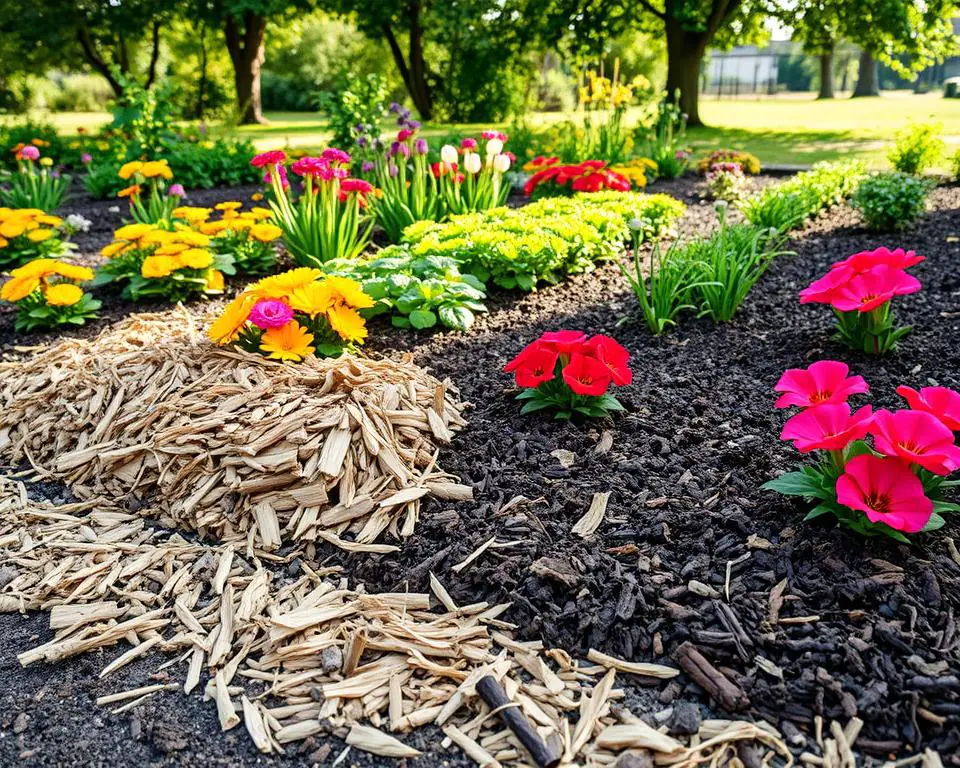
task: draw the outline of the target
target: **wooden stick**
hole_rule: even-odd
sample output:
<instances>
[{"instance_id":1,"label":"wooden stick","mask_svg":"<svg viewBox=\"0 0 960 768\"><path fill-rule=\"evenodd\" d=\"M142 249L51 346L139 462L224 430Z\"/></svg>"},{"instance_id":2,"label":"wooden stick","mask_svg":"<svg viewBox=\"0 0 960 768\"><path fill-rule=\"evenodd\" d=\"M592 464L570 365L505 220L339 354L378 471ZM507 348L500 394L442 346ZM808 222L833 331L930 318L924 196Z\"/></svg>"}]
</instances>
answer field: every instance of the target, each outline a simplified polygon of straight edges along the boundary
<instances>
[{"instance_id":1,"label":"wooden stick","mask_svg":"<svg viewBox=\"0 0 960 768\"><path fill-rule=\"evenodd\" d=\"M500 718L514 733L540 768L553 768L560 763L560 755L552 751L540 737L534 728L516 705L508 698L503 688L493 675L486 675L477 682L476 691L492 710L496 711Z\"/></svg>"}]
</instances>

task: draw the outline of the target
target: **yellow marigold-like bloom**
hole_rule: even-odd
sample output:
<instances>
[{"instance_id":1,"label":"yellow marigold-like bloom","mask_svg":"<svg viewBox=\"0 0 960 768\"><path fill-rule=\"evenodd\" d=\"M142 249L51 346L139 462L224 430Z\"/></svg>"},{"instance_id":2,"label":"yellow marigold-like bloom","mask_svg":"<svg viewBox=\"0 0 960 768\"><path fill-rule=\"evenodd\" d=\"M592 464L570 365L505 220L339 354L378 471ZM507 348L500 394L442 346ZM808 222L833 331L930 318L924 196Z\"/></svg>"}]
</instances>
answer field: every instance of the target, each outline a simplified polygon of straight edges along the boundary
<instances>
[{"instance_id":1,"label":"yellow marigold-like bloom","mask_svg":"<svg viewBox=\"0 0 960 768\"><path fill-rule=\"evenodd\" d=\"M54 306L72 306L79 302L83 297L84 293L80 287L70 283L58 283L45 289L44 296L48 304Z\"/></svg>"},{"instance_id":2,"label":"yellow marigold-like bloom","mask_svg":"<svg viewBox=\"0 0 960 768\"><path fill-rule=\"evenodd\" d=\"M0 249L1 249L5 247L9 244L8 240L2 237L0 237Z\"/></svg>"},{"instance_id":3,"label":"yellow marigold-like bloom","mask_svg":"<svg viewBox=\"0 0 960 768\"><path fill-rule=\"evenodd\" d=\"M240 293L225 309L223 313L208 329L208 336L215 344L224 345L236 339L247 320L252 309L259 299L259 297L248 292Z\"/></svg>"},{"instance_id":4,"label":"yellow marigold-like bloom","mask_svg":"<svg viewBox=\"0 0 960 768\"><path fill-rule=\"evenodd\" d=\"M264 278L250 286L248 290L259 298L271 298L285 300L296 290L310 284L322 276L321 270L307 267L300 267L280 274Z\"/></svg>"},{"instance_id":5,"label":"yellow marigold-like bloom","mask_svg":"<svg viewBox=\"0 0 960 768\"><path fill-rule=\"evenodd\" d=\"M90 281L94 278L94 274L93 270L87 267L57 261L51 268L51 272L61 276L69 280L80 282Z\"/></svg>"},{"instance_id":6,"label":"yellow marigold-like bloom","mask_svg":"<svg viewBox=\"0 0 960 768\"><path fill-rule=\"evenodd\" d=\"M119 178L126 180L130 179L134 174L140 171L143 166L143 163L139 161L131 161L122 165L118 172Z\"/></svg>"},{"instance_id":7,"label":"yellow marigold-like bloom","mask_svg":"<svg viewBox=\"0 0 960 768\"><path fill-rule=\"evenodd\" d=\"M195 225L200 232L210 237L214 237L229 229L229 223L222 221L213 221L211 222L203 222Z\"/></svg>"},{"instance_id":8,"label":"yellow marigold-like bloom","mask_svg":"<svg viewBox=\"0 0 960 768\"><path fill-rule=\"evenodd\" d=\"M9 239L13 239L22 235L27 231L27 224L23 221L13 219L0 223L0 235Z\"/></svg>"},{"instance_id":9,"label":"yellow marigold-like bloom","mask_svg":"<svg viewBox=\"0 0 960 768\"><path fill-rule=\"evenodd\" d=\"M43 157L39 159L39 164L43 167L53 167L53 159L49 157Z\"/></svg>"},{"instance_id":10,"label":"yellow marigold-like bloom","mask_svg":"<svg viewBox=\"0 0 960 768\"><path fill-rule=\"evenodd\" d=\"M368 335L364 320L357 311L349 307L340 305L332 307L326 314L327 319L332 329L346 342L362 343Z\"/></svg>"},{"instance_id":11,"label":"yellow marigold-like bloom","mask_svg":"<svg viewBox=\"0 0 960 768\"><path fill-rule=\"evenodd\" d=\"M235 201L225 201L215 205L215 209L221 211L234 211L242 207L242 203Z\"/></svg>"},{"instance_id":12,"label":"yellow marigold-like bloom","mask_svg":"<svg viewBox=\"0 0 960 768\"><path fill-rule=\"evenodd\" d=\"M36 229L28 233L28 239L35 243L40 243L50 238L55 234L53 230L47 229Z\"/></svg>"},{"instance_id":13,"label":"yellow marigold-like bloom","mask_svg":"<svg viewBox=\"0 0 960 768\"><path fill-rule=\"evenodd\" d=\"M325 313L334 306L334 299L332 291L325 282L314 282L296 289L290 294L289 303L294 311L305 313L312 318L319 314Z\"/></svg>"},{"instance_id":14,"label":"yellow marigold-like bloom","mask_svg":"<svg viewBox=\"0 0 960 768\"><path fill-rule=\"evenodd\" d=\"M178 266L178 260L175 256L151 255L145 258L141 266L141 275L145 278L163 278L169 276Z\"/></svg>"},{"instance_id":15,"label":"yellow marigold-like bloom","mask_svg":"<svg viewBox=\"0 0 960 768\"><path fill-rule=\"evenodd\" d=\"M262 207L254 207L250 210L249 214L258 220L264 220L272 218L272 212L270 209Z\"/></svg>"},{"instance_id":16,"label":"yellow marigold-like bloom","mask_svg":"<svg viewBox=\"0 0 960 768\"><path fill-rule=\"evenodd\" d=\"M223 273L218 270L214 269L209 271L204 288L204 291L208 293L216 293L224 291L225 281Z\"/></svg>"},{"instance_id":17,"label":"yellow marigold-like bloom","mask_svg":"<svg viewBox=\"0 0 960 768\"><path fill-rule=\"evenodd\" d=\"M41 147L49 147L50 143L42 139L38 138L34 138L30 141L34 146Z\"/></svg>"},{"instance_id":18,"label":"yellow marigold-like bloom","mask_svg":"<svg viewBox=\"0 0 960 768\"><path fill-rule=\"evenodd\" d=\"M151 161L143 163L138 171L146 178L162 178L166 180L170 180L174 177L166 159L158 161Z\"/></svg>"},{"instance_id":19,"label":"yellow marigold-like bloom","mask_svg":"<svg viewBox=\"0 0 960 768\"><path fill-rule=\"evenodd\" d=\"M183 206L175 208L172 212L173 219L181 219L191 223L205 222L209 217L211 213L211 209L207 208L190 206Z\"/></svg>"},{"instance_id":20,"label":"yellow marigold-like bloom","mask_svg":"<svg viewBox=\"0 0 960 768\"><path fill-rule=\"evenodd\" d=\"M138 240L148 233L155 231L155 226L151 224L135 223L121 227L114 232L115 239L132 241Z\"/></svg>"},{"instance_id":21,"label":"yellow marigold-like bloom","mask_svg":"<svg viewBox=\"0 0 960 768\"><path fill-rule=\"evenodd\" d=\"M323 283L331 292L333 305L343 304L357 309L374 307L375 301L363 291L362 285L353 279L335 276L325 279Z\"/></svg>"},{"instance_id":22,"label":"yellow marigold-like bloom","mask_svg":"<svg viewBox=\"0 0 960 768\"><path fill-rule=\"evenodd\" d=\"M163 241L153 253L157 255L175 256L181 254L189 249L189 245L172 241Z\"/></svg>"},{"instance_id":23,"label":"yellow marigold-like bloom","mask_svg":"<svg viewBox=\"0 0 960 768\"><path fill-rule=\"evenodd\" d=\"M279 328L270 328L265 330L261 338L260 350L267 353L269 358L281 360L298 362L308 355L313 353L316 349L311 345L314 337L298 324L294 319Z\"/></svg>"},{"instance_id":24,"label":"yellow marigold-like bloom","mask_svg":"<svg viewBox=\"0 0 960 768\"><path fill-rule=\"evenodd\" d=\"M101 251L102 255L107 258L112 258L126 249L129 244L125 241L119 240L111 243L104 247Z\"/></svg>"},{"instance_id":25,"label":"yellow marigold-like bloom","mask_svg":"<svg viewBox=\"0 0 960 768\"><path fill-rule=\"evenodd\" d=\"M223 222L228 226L226 227L236 232L244 232L250 230L256 223L254 219L244 215L241 215L223 219Z\"/></svg>"},{"instance_id":26,"label":"yellow marigold-like bloom","mask_svg":"<svg viewBox=\"0 0 960 768\"><path fill-rule=\"evenodd\" d=\"M34 292L40 285L40 278L32 275L24 275L22 276L14 276L0 287L0 299L10 302L16 302L24 298Z\"/></svg>"},{"instance_id":27,"label":"yellow marigold-like bloom","mask_svg":"<svg viewBox=\"0 0 960 768\"><path fill-rule=\"evenodd\" d=\"M56 259L48 258L37 258L10 272L13 277L31 276L41 278L57 273L58 263Z\"/></svg>"},{"instance_id":28,"label":"yellow marigold-like bloom","mask_svg":"<svg viewBox=\"0 0 960 768\"><path fill-rule=\"evenodd\" d=\"M214 259L210 251L202 249L192 248L180 253L179 258L184 266L194 269L204 269L212 265Z\"/></svg>"},{"instance_id":29,"label":"yellow marigold-like bloom","mask_svg":"<svg viewBox=\"0 0 960 768\"><path fill-rule=\"evenodd\" d=\"M204 247L208 246L210 242L210 238L198 231L187 229L177 230L174 239L182 243L197 247Z\"/></svg>"},{"instance_id":30,"label":"yellow marigold-like bloom","mask_svg":"<svg viewBox=\"0 0 960 768\"><path fill-rule=\"evenodd\" d=\"M139 184L135 184L118 191L117 196L119 198L135 198L139 196L141 191L141 188Z\"/></svg>"},{"instance_id":31,"label":"yellow marigold-like bloom","mask_svg":"<svg viewBox=\"0 0 960 768\"><path fill-rule=\"evenodd\" d=\"M53 227L59 227L62 223L62 219L59 217L51 215L43 215L37 217L36 221L41 224Z\"/></svg>"},{"instance_id":32,"label":"yellow marigold-like bloom","mask_svg":"<svg viewBox=\"0 0 960 768\"><path fill-rule=\"evenodd\" d=\"M257 202L261 201L265 198L264 197L263 193L259 192L258 192L251 194L251 200Z\"/></svg>"},{"instance_id":33,"label":"yellow marigold-like bloom","mask_svg":"<svg viewBox=\"0 0 960 768\"><path fill-rule=\"evenodd\" d=\"M250 236L259 241L265 243L273 241L282 236L283 233L281 229L275 225L267 223L259 223L250 227L249 232Z\"/></svg>"}]
</instances>

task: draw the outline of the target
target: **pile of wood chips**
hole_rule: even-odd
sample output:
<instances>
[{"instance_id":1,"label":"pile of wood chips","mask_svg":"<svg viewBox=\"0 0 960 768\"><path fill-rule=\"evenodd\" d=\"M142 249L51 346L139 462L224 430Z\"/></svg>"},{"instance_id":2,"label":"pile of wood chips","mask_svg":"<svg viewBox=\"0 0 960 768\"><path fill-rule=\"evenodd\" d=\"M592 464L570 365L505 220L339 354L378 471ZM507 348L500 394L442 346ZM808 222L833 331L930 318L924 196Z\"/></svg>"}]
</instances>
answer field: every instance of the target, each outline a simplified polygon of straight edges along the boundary
<instances>
[{"instance_id":1,"label":"pile of wood chips","mask_svg":"<svg viewBox=\"0 0 960 768\"><path fill-rule=\"evenodd\" d=\"M533 764L517 738L477 695L475 685L491 674L564 764L611 765L624 750L647 750L663 766L725 765L741 745L750 744L765 764L791 764L790 755L776 729L747 722L708 720L687 745L644 723L621 704L624 692L616 687L617 671L667 678L678 672L660 665L637 665L596 654L601 663L579 663L559 650L545 651L540 643L515 641L511 625L499 619L509 605L456 605L435 577L432 594L370 594L353 587L332 568L313 570L304 561L299 577L290 576L284 559L260 550L244 556L230 546L189 542L179 534L147 527L141 518L98 500L58 506L30 501L22 484L0 478L0 611L48 610L54 639L19 655L21 665L54 661L128 642L99 673L103 679L146 653L175 654L156 670L183 671L183 684L155 683L101 697L97 702L120 714L165 690L199 691L216 706L223 730L243 724L259 751L279 753L309 736L337 735L352 747L389 757L415 757L421 753L396 737L432 723L442 729L442 748L457 747L481 766Z\"/></svg>"},{"instance_id":2,"label":"pile of wood chips","mask_svg":"<svg viewBox=\"0 0 960 768\"><path fill-rule=\"evenodd\" d=\"M27 461L39 475L65 481L79 498L146 499L155 504L165 526L191 529L229 543L246 538L249 544L273 551L284 541L298 543L324 540L353 551L390 552L397 547L376 542L386 530L395 537L410 536L417 522L421 498L470 499L472 490L436 467L438 444L446 444L465 422L450 383L441 383L412 363L347 356L336 360L311 359L289 366L236 350L213 347L183 309L160 314L132 316L90 340L65 340L25 361L0 364L0 463L18 465Z\"/></svg>"}]
</instances>

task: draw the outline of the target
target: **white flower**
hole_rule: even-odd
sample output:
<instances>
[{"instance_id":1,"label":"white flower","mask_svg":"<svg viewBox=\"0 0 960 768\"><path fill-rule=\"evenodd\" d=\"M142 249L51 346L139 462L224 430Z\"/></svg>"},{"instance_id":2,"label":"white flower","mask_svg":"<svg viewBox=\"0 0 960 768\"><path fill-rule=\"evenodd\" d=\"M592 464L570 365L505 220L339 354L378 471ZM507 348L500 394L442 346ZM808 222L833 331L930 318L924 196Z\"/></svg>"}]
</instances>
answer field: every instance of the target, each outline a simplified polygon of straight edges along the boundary
<instances>
[{"instance_id":1,"label":"white flower","mask_svg":"<svg viewBox=\"0 0 960 768\"><path fill-rule=\"evenodd\" d=\"M451 165L458 161L458 154L457 150L454 146L447 144L442 147L440 154L442 162Z\"/></svg>"},{"instance_id":2,"label":"white flower","mask_svg":"<svg viewBox=\"0 0 960 768\"><path fill-rule=\"evenodd\" d=\"M91 221L78 214L71 214L66 217L65 224L68 229L73 232L89 232L91 225Z\"/></svg>"},{"instance_id":3,"label":"white flower","mask_svg":"<svg viewBox=\"0 0 960 768\"><path fill-rule=\"evenodd\" d=\"M499 154L494 157L493 164L494 170L502 174L507 172L512 164L509 156L505 154Z\"/></svg>"},{"instance_id":4,"label":"white flower","mask_svg":"<svg viewBox=\"0 0 960 768\"><path fill-rule=\"evenodd\" d=\"M486 145L486 151L488 156L493 155L497 155L501 153L503 149L503 142L497 138L491 138Z\"/></svg>"},{"instance_id":5,"label":"white flower","mask_svg":"<svg viewBox=\"0 0 960 768\"><path fill-rule=\"evenodd\" d=\"M482 167L482 162L479 154L470 152L470 153L465 154L463 161L463 165L466 172L473 174L479 173Z\"/></svg>"}]
</instances>

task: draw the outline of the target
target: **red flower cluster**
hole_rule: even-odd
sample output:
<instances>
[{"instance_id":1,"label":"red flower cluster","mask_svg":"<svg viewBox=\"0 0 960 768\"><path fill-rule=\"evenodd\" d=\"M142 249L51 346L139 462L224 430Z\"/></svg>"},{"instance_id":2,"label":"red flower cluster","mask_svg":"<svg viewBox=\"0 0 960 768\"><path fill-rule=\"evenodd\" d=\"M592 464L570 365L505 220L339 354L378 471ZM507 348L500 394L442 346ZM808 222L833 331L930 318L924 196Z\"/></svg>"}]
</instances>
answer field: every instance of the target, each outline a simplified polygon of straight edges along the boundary
<instances>
[{"instance_id":1,"label":"red flower cluster","mask_svg":"<svg viewBox=\"0 0 960 768\"><path fill-rule=\"evenodd\" d=\"M559 194L571 192L597 192L603 190L629 191L631 186L630 181L625 177L607 168L605 162L600 160L588 160L577 164L569 165L558 164L555 158L538 158L531 162L543 161L535 166L540 168L529 179L524 188L525 195L530 196L542 185L554 187Z\"/></svg>"},{"instance_id":2,"label":"red flower cluster","mask_svg":"<svg viewBox=\"0 0 960 768\"><path fill-rule=\"evenodd\" d=\"M564 330L546 333L539 339L529 345L504 368L505 372L514 372L518 387L535 388L560 376L565 384L577 395L600 396L606 393L610 385L621 386L632 382L632 374L628 366L629 352L611 337L599 334L589 338L583 332Z\"/></svg>"},{"instance_id":3,"label":"red flower cluster","mask_svg":"<svg viewBox=\"0 0 960 768\"><path fill-rule=\"evenodd\" d=\"M955 443L954 431L960 430L960 393L943 387L929 387L917 391L901 385L897 390L907 401L911 409L873 411L867 405L852 413L847 399L850 395L869 391L866 383L861 376L848 377L848 365L835 361L819 361L804 369L792 369L785 372L775 387L781 394L776 407L799 406L802 410L786 421L780 439L790 440L801 453L824 451L828 456L819 472L824 488L833 491L827 501L865 514L870 523L883 523L897 531L915 533L927 526L935 507L925 493L922 470L930 475L945 476L960 468L960 448ZM861 441L868 435L873 437L873 448Z\"/></svg>"}]
</instances>

